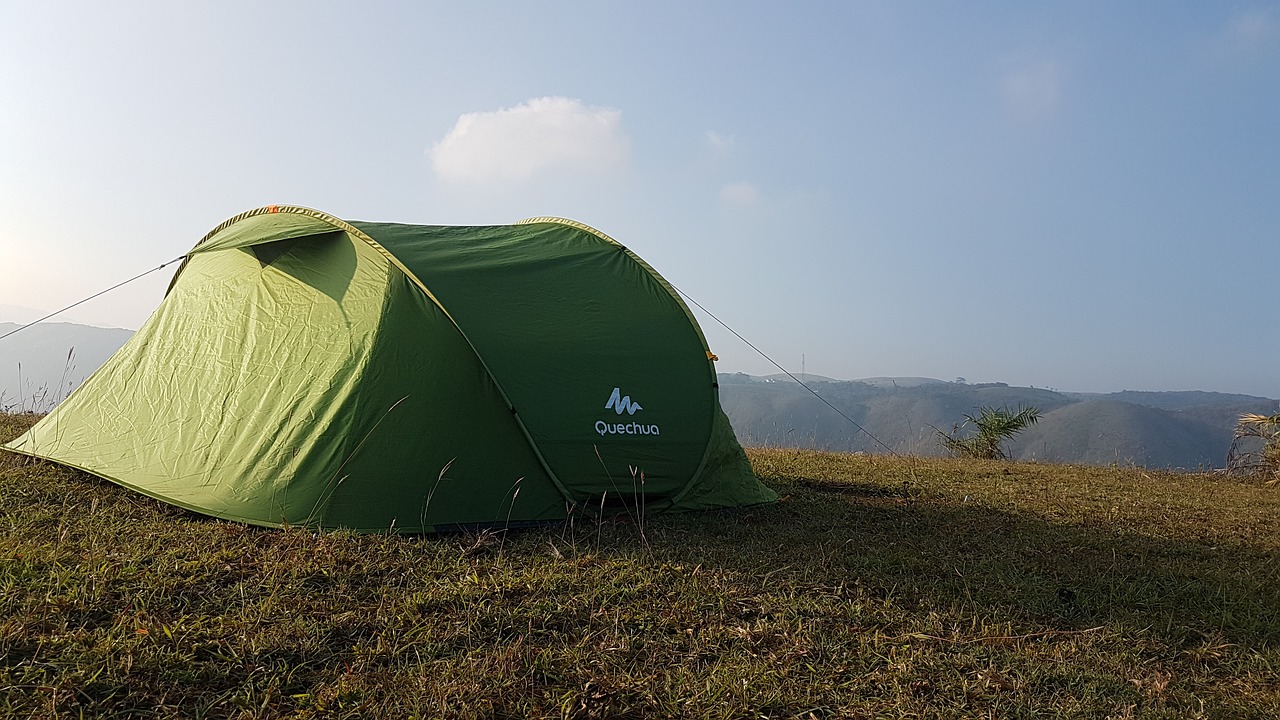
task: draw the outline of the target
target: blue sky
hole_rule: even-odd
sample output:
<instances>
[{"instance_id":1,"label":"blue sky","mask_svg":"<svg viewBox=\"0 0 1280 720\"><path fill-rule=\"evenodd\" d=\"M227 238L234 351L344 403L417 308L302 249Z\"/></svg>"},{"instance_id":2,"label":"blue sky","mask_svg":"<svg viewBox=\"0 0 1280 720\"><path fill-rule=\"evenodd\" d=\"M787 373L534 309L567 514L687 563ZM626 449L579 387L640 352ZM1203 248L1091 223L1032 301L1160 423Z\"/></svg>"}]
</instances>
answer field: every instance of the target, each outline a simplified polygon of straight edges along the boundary
<instances>
[{"instance_id":1,"label":"blue sky","mask_svg":"<svg viewBox=\"0 0 1280 720\"><path fill-rule=\"evenodd\" d=\"M635 250L674 283L791 370L845 378L918 375L1088 391L1201 389L1280 396L1274 290L1280 223L1280 3L676 3L6 3L0 30L0 305L53 310L184 253L211 227L244 210L272 203L304 204L350 219L442 224L501 224L536 215L566 216L599 228ZM170 269L70 312L71 319L136 328L160 301ZM773 372L767 363L704 317L703 324L724 371Z\"/></svg>"}]
</instances>

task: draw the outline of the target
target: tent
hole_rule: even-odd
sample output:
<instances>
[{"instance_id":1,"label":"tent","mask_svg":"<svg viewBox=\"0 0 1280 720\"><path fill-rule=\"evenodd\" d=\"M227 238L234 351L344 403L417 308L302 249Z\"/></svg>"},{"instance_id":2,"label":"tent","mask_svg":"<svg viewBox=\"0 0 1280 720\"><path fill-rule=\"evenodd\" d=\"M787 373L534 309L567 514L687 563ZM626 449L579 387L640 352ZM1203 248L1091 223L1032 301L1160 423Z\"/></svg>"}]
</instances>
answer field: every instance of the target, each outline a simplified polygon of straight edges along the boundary
<instances>
[{"instance_id":1,"label":"tent","mask_svg":"<svg viewBox=\"0 0 1280 720\"><path fill-rule=\"evenodd\" d=\"M211 231L185 258L160 306L133 338L57 408L5 449L73 466L163 501L216 517L263 525L416 532L564 519L574 512L645 505L646 512L730 507L770 502L777 496L757 480L720 406L712 355L697 323L674 289L631 251L593 228L560 218L536 218L509 226L455 227L345 221L305 207L269 206L237 215Z\"/></svg>"}]
</instances>

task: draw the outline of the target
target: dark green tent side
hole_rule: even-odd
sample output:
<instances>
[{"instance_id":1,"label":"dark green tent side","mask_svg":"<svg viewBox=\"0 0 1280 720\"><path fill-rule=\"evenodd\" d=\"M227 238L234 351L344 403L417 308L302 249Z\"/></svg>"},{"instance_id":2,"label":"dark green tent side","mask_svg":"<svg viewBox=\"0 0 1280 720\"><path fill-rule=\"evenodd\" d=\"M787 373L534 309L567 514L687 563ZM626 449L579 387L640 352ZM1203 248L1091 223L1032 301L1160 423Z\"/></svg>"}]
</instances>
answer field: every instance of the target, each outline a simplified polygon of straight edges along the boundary
<instances>
[{"instance_id":1,"label":"dark green tent side","mask_svg":"<svg viewBox=\"0 0 1280 720\"><path fill-rule=\"evenodd\" d=\"M755 478L719 404L712 356L693 316L671 287L629 250L597 231L572 221L544 217L508 226L454 227L348 222L306 208L273 206L241 214L216 228L194 248L175 277L165 300L129 343L47 417L4 448L73 466L159 499L209 515L257 524L425 532L446 528L560 519L581 508L645 502L650 511L730 507L770 502L777 496Z\"/></svg>"}]
</instances>

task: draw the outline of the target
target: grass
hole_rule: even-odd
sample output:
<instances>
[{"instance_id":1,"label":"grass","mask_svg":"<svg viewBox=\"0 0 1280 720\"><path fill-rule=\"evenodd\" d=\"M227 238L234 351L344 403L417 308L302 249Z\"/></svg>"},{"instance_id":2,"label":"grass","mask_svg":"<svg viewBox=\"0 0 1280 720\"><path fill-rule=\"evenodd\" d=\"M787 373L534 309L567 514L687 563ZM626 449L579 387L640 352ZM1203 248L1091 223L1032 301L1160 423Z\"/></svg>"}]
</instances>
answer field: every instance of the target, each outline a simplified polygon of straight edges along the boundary
<instances>
[{"instance_id":1,"label":"grass","mask_svg":"<svg viewBox=\"0 0 1280 720\"><path fill-rule=\"evenodd\" d=\"M1275 488L1204 475L950 459L908 459L784 450L752 450L756 471L786 499L770 507L648 518L643 529L623 519L511 532L424 538L260 529L198 517L56 465L0 453L0 717L363 718L678 718L1087 717L1097 718L1280 717L1280 495ZM30 416L0 416L0 439L21 433Z\"/></svg>"},{"instance_id":2,"label":"grass","mask_svg":"<svg viewBox=\"0 0 1280 720\"><path fill-rule=\"evenodd\" d=\"M21 363L17 363L17 395L10 395L4 390L0 388L0 414L5 414L22 416L48 412L69 395L76 384L76 353L74 347L70 347L64 362L64 366L59 380L55 384L45 383L35 386L28 380L24 383Z\"/></svg>"}]
</instances>

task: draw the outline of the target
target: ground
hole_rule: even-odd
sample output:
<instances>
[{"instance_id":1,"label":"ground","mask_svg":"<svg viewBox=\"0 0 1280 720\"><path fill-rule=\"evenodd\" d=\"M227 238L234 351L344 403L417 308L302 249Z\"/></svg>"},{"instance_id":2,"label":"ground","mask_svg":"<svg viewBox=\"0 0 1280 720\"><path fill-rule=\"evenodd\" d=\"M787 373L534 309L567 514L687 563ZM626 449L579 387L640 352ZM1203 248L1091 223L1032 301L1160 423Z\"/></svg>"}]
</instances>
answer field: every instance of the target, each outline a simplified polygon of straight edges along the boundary
<instances>
[{"instance_id":1,"label":"ground","mask_svg":"<svg viewBox=\"0 0 1280 720\"><path fill-rule=\"evenodd\" d=\"M640 518L638 513L520 531L424 537L260 529L205 518L158 503L71 469L0 454L0 717L428 718L603 717L1041 717L1280 717L1280 493L1277 488L1210 475L1159 474L1141 470L759 450L749 451L758 474L784 497L775 505L726 511ZM29 419L1 416L0 439L16 435Z\"/></svg>"}]
</instances>

